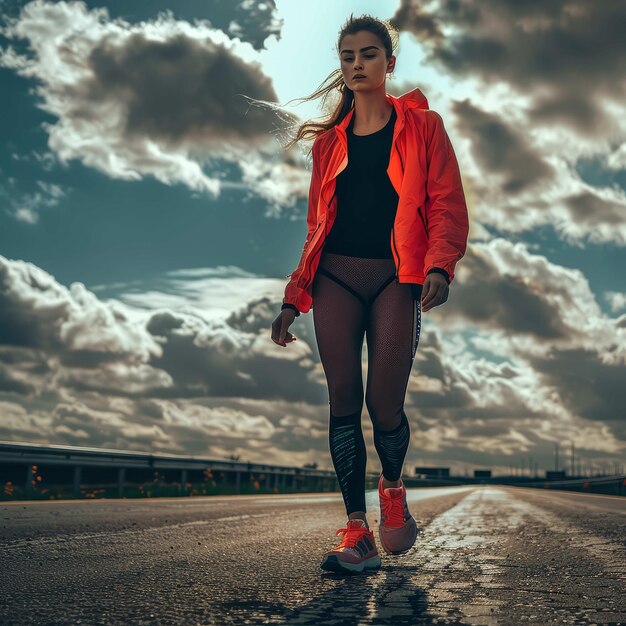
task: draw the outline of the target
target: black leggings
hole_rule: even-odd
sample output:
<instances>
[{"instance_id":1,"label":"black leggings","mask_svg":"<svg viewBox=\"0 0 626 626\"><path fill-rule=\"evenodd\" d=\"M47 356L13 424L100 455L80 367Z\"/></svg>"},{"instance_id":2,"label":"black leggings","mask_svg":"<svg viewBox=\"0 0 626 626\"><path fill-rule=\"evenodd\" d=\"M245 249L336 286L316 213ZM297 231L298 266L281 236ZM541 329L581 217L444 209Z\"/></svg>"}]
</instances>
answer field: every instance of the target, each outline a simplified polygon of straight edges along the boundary
<instances>
[{"instance_id":1,"label":"black leggings","mask_svg":"<svg viewBox=\"0 0 626 626\"><path fill-rule=\"evenodd\" d=\"M328 384L330 409L329 442L330 451L348 515L355 511L365 511L365 482L366 452L361 426L361 415L364 398L374 429L374 443L380 458L385 479L395 481L400 477L409 441L409 425L404 409L405 394L419 339L421 319L421 286L395 282L395 267L393 259L362 258L323 252L312 286L314 326L319 353ZM364 335L367 347L367 386L363 394L362 355Z\"/></svg>"}]
</instances>

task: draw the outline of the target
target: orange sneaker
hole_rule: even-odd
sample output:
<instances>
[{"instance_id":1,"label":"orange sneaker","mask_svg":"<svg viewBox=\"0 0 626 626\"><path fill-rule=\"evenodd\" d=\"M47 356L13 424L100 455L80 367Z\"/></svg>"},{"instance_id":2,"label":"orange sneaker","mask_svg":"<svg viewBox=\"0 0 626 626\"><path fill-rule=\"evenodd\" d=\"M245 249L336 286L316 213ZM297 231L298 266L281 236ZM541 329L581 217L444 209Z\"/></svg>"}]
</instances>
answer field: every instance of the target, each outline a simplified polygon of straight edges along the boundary
<instances>
[{"instance_id":1,"label":"orange sneaker","mask_svg":"<svg viewBox=\"0 0 626 626\"><path fill-rule=\"evenodd\" d=\"M367 528L364 520L356 518L348 520L346 527L336 531L336 535L343 533L341 543L325 553L320 565L321 569L333 571L361 572L365 569L374 569L380 567L381 559L376 547L373 532Z\"/></svg>"},{"instance_id":2,"label":"orange sneaker","mask_svg":"<svg viewBox=\"0 0 626 626\"><path fill-rule=\"evenodd\" d=\"M381 544L386 553L397 555L408 551L415 543L419 530L415 521L408 509L406 498L406 488L402 481L400 487L382 488L383 476L381 472L378 487L380 506L380 512L379 535Z\"/></svg>"}]
</instances>

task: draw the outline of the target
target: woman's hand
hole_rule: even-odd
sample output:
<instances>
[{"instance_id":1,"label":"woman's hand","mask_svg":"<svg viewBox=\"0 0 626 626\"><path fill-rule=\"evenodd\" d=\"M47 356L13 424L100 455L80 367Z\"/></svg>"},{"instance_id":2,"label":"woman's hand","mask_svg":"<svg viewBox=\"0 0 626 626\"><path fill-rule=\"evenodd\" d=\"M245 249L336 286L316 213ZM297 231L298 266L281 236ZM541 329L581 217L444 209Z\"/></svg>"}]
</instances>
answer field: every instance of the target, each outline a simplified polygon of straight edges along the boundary
<instances>
[{"instance_id":1,"label":"woman's hand","mask_svg":"<svg viewBox=\"0 0 626 626\"><path fill-rule=\"evenodd\" d=\"M280 345L286 348L286 344L296 340L297 337L288 332L288 328L293 322L296 316L294 309L286 308L281 311L272 324L271 340Z\"/></svg>"},{"instance_id":2,"label":"woman's hand","mask_svg":"<svg viewBox=\"0 0 626 626\"><path fill-rule=\"evenodd\" d=\"M427 275L423 286L421 302L421 310L425 312L447 301L449 292L449 286L445 278L441 273L434 272Z\"/></svg>"}]
</instances>

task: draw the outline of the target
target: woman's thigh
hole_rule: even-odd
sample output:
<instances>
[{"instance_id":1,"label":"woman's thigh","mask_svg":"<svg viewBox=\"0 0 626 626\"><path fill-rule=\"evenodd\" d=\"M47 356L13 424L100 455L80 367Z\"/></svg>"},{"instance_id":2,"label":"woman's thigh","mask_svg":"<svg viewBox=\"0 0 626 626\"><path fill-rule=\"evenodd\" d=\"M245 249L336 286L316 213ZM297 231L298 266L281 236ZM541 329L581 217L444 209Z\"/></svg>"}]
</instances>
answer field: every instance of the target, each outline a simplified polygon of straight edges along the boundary
<instances>
[{"instance_id":1,"label":"woman's thigh","mask_svg":"<svg viewBox=\"0 0 626 626\"><path fill-rule=\"evenodd\" d=\"M320 357L328 382L331 406L335 410L334 415L343 415L357 411L363 403L362 351L366 326L372 304L395 278L395 268L393 259L364 258L325 252L322 256L312 287L314 324Z\"/></svg>"},{"instance_id":2,"label":"woman's thigh","mask_svg":"<svg viewBox=\"0 0 626 626\"><path fill-rule=\"evenodd\" d=\"M368 366L366 392L365 398L372 421L388 428L394 427L400 422L408 382L419 340L421 325L421 308L419 291L409 284L393 282L384 288L371 304L366 321L366 335L368 358Z\"/></svg>"},{"instance_id":3,"label":"woman's thigh","mask_svg":"<svg viewBox=\"0 0 626 626\"><path fill-rule=\"evenodd\" d=\"M318 270L313 282L313 303L312 311L317 345L328 386L332 415L342 416L358 411L363 405L362 355L365 326L365 311L361 302L349 291L337 282Z\"/></svg>"}]
</instances>

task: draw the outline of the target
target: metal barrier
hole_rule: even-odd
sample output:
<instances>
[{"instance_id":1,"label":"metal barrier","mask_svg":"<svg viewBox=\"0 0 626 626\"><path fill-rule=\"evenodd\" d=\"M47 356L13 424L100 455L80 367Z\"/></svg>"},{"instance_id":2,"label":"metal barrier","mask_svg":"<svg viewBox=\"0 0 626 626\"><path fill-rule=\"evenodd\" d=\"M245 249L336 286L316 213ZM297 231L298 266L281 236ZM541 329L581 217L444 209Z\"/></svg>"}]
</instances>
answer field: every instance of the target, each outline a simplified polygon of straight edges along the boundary
<instances>
[{"instance_id":1,"label":"metal barrier","mask_svg":"<svg viewBox=\"0 0 626 626\"><path fill-rule=\"evenodd\" d=\"M580 492L604 494L622 496L626 496L626 475L621 474L613 476L591 477L584 478L584 477L562 480L552 481L536 481L524 484L525 487L533 487L547 489L555 489Z\"/></svg>"},{"instance_id":2,"label":"metal barrier","mask_svg":"<svg viewBox=\"0 0 626 626\"><path fill-rule=\"evenodd\" d=\"M80 498L88 494L111 492L111 483L102 481L104 477L113 473L115 477L113 495L117 497L124 497L132 480L128 474L151 476L142 483L159 482L161 477L175 473L180 479L169 484L174 486L169 495L202 495L189 480L192 473L203 477L203 485L210 481L211 486L204 489L205 493L222 492L228 493L280 491L296 490L301 491L330 490L336 486L336 472L308 467L298 467L184 456L58 445L50 445L15 442L0 442L0 477L4 486L4 500L42 498L43 466L50 472L60 468L71 471L71 497ZM24 471L21 479L7 480L8 474L15 475ZM216 478L223 478L223 490L211 488L217 486ZM150 497L157 489L153 488L137 495ZM84 476L88 471L91 475L89 479ZM165 495L161 489L159 495ZM64 479L67 472L62 472Z\"/></svg>"},{"instance_id":3,"label":"metal barrier","mask_svg":"<svg viewBox=\"0 0 626 626\"><path fill-rule=\"evenodd\" d=\"M337 492L339 487L335 472L311 467L297 467L177 455L58 445L0 441L0 478L4 486L4 493L0 495L0 500L77 498L183 496L252 493L298 493L318 491ZM474 478L457 476L437 478L402 477L407 488L416 488L477 484L503 485L565 490L626 496L626 475L621 475L560 480L539 480L528 477L507 477L503 476ZM379 473L367 473L366 489L377 488ZM69 486L69 490L46 489L48 484ZM179 480L165 481L166 474L177 476ZM202 480L194 482L193 476L201 476ZM58 483L52 483L55 473Z\"/></svg>"}]
</instances>

